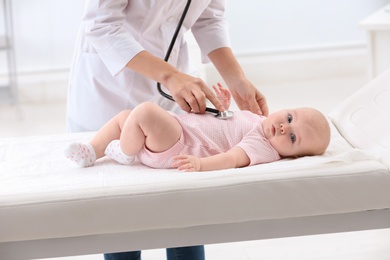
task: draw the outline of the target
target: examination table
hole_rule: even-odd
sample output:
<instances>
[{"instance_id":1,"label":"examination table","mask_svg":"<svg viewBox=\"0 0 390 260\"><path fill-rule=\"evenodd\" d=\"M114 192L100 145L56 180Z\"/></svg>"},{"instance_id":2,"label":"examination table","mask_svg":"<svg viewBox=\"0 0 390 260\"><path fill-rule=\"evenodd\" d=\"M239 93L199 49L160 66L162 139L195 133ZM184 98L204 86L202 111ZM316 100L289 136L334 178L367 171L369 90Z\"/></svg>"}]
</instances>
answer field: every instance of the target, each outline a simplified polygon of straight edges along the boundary
<instances>
[{"instance_id":1,"label":"examination table","mask_svg":"<svg viewBox=\"0 0 390 260\"><path fill-rule=\"evenodd\" d=\"M390 69L370 82L332 111L328 116L332 131L331 144L324 155L282 160L277 162L236 169L206 172L184 173L174 169L151 169L137 162L132 166L121 165L109 159L103 159L97 162L95 167L81 168L63 156L64 147L74 140L88 140L94 133L62 134L58 135L0 139L0 259L5 260L53 257L206 244L337 232L390 228Z\"/></svg>"}]
</instances>

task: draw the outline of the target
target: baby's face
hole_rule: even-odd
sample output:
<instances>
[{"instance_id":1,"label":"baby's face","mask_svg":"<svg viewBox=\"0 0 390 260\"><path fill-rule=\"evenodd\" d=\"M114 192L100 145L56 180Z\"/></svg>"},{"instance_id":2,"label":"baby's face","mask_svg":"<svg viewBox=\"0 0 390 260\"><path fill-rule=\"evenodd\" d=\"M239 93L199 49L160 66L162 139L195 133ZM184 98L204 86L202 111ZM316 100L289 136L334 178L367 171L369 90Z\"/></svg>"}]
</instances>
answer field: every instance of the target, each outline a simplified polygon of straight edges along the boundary
<instances>
[{"instance_id":1,"label":"baby's face","mask_svg":"<svg viewBox=\"0 0 390 260\"><path fill-rule=\"evenodd\" d=\"M265 136L282 157L292 157L306 155L322 154L328 145L330 137L329 125L324 117L318 111L308 108L299 108L297 109L288 109L279 111L271 114L264 120L262 124Z\"/></svg>"}]
</instances>

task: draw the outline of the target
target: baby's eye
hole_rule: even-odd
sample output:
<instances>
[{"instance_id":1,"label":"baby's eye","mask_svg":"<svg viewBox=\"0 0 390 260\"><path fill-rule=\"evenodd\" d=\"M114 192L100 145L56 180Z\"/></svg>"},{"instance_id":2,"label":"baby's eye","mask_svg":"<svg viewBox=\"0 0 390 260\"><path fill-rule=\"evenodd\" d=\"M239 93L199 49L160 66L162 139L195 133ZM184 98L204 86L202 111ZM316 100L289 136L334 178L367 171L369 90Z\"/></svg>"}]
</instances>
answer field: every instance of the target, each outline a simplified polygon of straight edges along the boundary
<instances>
[{"instance_id":1,"label":"baby's eye","mask_svg":"<svg viewBox=\"0 0 390 260\"><path fill-rule=\"evenodd\" d=\"M288 118L286 119L288 119L288 123L291 123L293 119L292 115L290 114L288 114Z\"/></svg>"},{"instance_id":2,"label":"baby's eye","mask_svg":"<svg viewBox=\"0 0 390 260\"><path fill-rule=\"evenodd\" d=\"M291 133L290 136L290 138L293 144L296 140L296 138L295 134Z\"/></svg>"}]
</instances>

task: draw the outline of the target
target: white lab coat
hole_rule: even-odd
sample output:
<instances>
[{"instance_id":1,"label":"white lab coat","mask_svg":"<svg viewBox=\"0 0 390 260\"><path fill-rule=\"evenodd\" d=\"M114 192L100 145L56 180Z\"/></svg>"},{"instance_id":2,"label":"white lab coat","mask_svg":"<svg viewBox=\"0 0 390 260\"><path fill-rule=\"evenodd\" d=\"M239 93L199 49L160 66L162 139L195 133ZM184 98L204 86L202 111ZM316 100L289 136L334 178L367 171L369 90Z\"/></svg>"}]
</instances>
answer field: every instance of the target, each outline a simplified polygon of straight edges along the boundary
<instances>
[{"instance_id":1,"label":"white lab coat","mask_svg":"<svg viewBox=\"0 0 390 260\"><path fill-rule=\"evenodd\" d=\"M121 110L131 108L145 101L153 101L169 111L181 111L175 103L160 96L157 90L155 82L125 67L128 62L142 50L146 50L154 55L163 59L187 0L87 0L85 13L79 33L72 65L68 91L67 118L68 131L74 132L81 131L93 131L98 129ZM181 71L190 74L194 74L190 64L187 46L183 37L184 32L191 29L201 49L203 62L208 62L207 53L218 48L230 46L227 23L224 17L225 0L193 0L171 55L169 62Z\"/></svg>"}]
</instances>

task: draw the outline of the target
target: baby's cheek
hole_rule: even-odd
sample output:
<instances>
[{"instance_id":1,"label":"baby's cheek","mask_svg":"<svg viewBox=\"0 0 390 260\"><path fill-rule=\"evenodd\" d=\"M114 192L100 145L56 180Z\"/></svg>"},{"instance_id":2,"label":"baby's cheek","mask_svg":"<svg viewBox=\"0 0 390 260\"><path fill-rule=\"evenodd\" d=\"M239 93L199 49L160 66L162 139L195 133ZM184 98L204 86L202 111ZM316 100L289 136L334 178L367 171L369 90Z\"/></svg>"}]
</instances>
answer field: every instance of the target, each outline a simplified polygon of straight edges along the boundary
<instances>
[{"instance_id":1,"label":"baby's cheek","mask_svg":"<svg viewBox=\"0 0 390 260\"><path fill-rule=\"evenodd\" d=\"M277 137L272 139L271 144L278 153L282 155L286 154L289 151L290 147L287 142L286 142L282 139Z\"/></svg>"}]
</instances>

